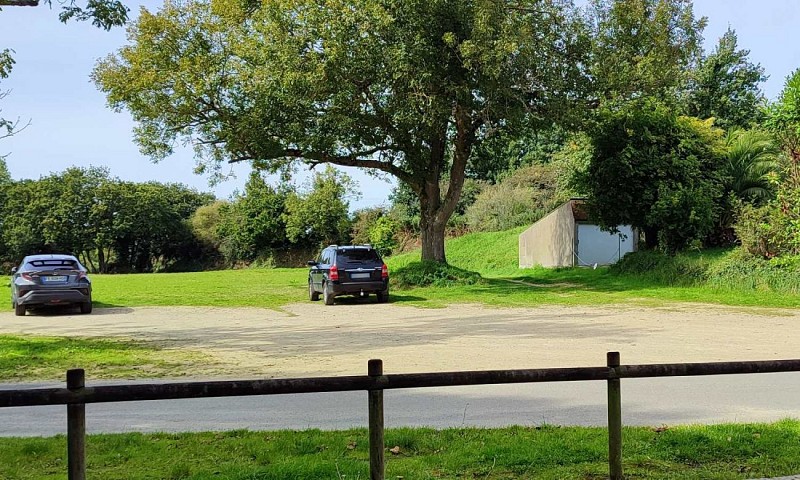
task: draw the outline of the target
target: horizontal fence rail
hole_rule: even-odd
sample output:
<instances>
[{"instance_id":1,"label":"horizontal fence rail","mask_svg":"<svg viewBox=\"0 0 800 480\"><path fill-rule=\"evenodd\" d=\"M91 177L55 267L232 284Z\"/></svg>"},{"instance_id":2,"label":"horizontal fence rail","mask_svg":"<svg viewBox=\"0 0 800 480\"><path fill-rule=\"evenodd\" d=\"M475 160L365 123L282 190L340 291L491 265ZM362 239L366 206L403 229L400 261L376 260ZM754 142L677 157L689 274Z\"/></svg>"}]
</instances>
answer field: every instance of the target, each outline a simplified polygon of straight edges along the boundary
<instances>
[{"instance_id":1,"label":"horizontal fence rail","mask_svg":"<svg viewBox=\"0 0 800 480\"><path fill-rule=\"evenodd\" d=\"M384 375L382 360L369 360L368 375L285 379L250 380L85 386L85 372L79 369L67 371L67 388L0 389L0 408L54 405L67 405L68 480L86 480L85 439L85 404L98 403L290 394L359 391L368 391L370 455L370 480L384 480L384 412L383 391L394 389L522 383L588 381L606 381L608 390L609 476L611 480L623 479L622 455L621 379L638 378L791 372L800 372L800 359L732 362L620 365L619 352L608 352L606 367L553 368L542 369L470 371Z\"/></svg>"},{"instance_id":2,"label":"horizontal fence rail","mask_svg":"<svg viewBox=\"0 0 800 480\"><path fill-rule=\"evenodd\" d=\"M114 385L87 387L72 390L67 388L48 388L0 390L0 408L9 407L56 405L201 398L355 391L520 383L533 383L607 380L611 379L768 373L800 371L800 359L759 361L628 365L621 365L617 367L593 367L474 371L329 377L283 379Z\"/></svg>"}]
</instances>

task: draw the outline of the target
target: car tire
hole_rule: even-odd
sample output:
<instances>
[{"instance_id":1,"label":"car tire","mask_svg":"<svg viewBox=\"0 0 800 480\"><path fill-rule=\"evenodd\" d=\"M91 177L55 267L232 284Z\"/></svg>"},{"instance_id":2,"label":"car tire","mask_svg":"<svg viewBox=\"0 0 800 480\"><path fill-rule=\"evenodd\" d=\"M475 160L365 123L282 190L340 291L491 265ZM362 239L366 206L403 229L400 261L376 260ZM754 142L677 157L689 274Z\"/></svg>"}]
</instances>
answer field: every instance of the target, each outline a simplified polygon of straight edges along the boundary
<instances>
[{"instance_id":1,"label":"car tire","mask_svg":"<svg viewBox=\"0 0 800 480\"><path fill-rule=\"evenodd\" d=\"M377 298L378 303L387 303L389 299L389 292L388 287L386 290L382 291L376 292Z\"/></svg>"},{"instance_id":2,"label":"car tire","mask_svg":"<svg viewBox=\"0 0 800 480\"><path fill-rule=\"evenodd\" d=\"M309 280L309 300L312 301L317 301L321 298L319 292L316 292L313 286L313 284L311 280Z\"/></svg>"},{"instance_id":3,"label":"car tire","mask_svg":"<svg viewBox=\"0 0 800 480\"><path fill-rule=\"evenodd\" d=\"M329 288L329 285L326 281L323 285L323 296L324 304L327 305L333 305L335 300L335 297Z\"/></svg>"},{"instance_id":4,"label":"car tire","mask_svg":"<svg viewBox=\"0 0 800 480\"><path fill-rule=\"evenodd\" d=\"M26 307L23 305L18 304L14 303L15 315L18 316L25 316L26 312Z\"/></svg>"},{"instance_id":5,"label":"car tire","mask_svg":"<svg viewBox=\"0 0 800 480\"><path fill-rule=\"evenodd\" d=\"M80 304L80 312L83 314L88 314L92 313L93 307L93 305L91 301L87 302L85 302Z\"/></svg>"}]
</instances>

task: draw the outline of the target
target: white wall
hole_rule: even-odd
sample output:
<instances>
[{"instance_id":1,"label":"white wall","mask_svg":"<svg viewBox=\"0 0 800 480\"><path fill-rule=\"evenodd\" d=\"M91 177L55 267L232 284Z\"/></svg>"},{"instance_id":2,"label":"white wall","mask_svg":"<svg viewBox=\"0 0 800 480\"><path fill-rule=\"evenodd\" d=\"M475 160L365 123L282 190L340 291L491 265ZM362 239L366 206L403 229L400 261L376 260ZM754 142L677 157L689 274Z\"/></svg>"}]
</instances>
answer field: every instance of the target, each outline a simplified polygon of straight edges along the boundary
<instances>
[{"instance_id":1,"label":"white wall","mask_svg":"<svg viewBox=\"0 0 800 480\"><path fill-rule=\"evenodd\" d=\"M602 265L607 265L615 263L628 252L634 251L635 247L634 231L631 226L622 226L618 227L620 234L613 234L602 231L598 226L589 224L578 224L578 232L576 254L577 265L586 266L597 264Z\"/></svg>"}]
</instances>

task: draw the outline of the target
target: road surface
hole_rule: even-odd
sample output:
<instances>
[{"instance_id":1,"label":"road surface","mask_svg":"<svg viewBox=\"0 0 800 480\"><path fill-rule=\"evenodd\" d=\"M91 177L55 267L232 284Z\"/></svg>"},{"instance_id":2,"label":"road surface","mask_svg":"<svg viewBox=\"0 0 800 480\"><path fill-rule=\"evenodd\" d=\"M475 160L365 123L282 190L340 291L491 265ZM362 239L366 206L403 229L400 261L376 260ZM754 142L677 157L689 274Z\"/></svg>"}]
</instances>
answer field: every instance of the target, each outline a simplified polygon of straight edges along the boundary
<instances>
[{"instance_id":1,"label":"road surface","mask_svg":"<svg viewBox=\"0 0 800 480\"><path fill-rule=\"evenodd\" d=\"M111 432L199 431L241 429L262 430L319 428L324 430L367 426L366 392L335 393L137 402L87 405L87 428L90 433ZM601 381L545 384L476 386L386 391L385 396L386 427L412 426L451 427L471 426L490 427L514 424L605 425L605 384ZM622 380L623 420L626 425L671 425L693 423L747 422L773 421L789 417L800 418L800 373L768 374ZM65 406L50 407L24 407L0 409L0 436L47 436L65 432L66 420ZM58 384L29 384L36 387ZM4 385L0 388L20 387Z\"/></svg>"}]
</instances>

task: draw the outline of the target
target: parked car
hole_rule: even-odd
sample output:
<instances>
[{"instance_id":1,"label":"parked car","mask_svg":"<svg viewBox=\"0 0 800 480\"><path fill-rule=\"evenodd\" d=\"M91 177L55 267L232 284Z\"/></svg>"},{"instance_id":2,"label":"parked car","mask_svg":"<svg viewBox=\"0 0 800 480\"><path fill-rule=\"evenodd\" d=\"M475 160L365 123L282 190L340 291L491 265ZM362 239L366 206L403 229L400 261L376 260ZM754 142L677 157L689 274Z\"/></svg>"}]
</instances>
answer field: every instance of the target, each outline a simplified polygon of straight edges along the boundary
<instances>
[{"instance_id":1,"label":"parked car","mask_svg":"<svg viewBox=\"0 0 800 480\"><path fill-rule=\"evenodd\" d=\"M17 316L23 316L29 308L42 306L79 305L81 313L87 314L92 312L92 286L85 267L72 255L57 255L40 255L26 256L19 266L12 269L11 295L12 305Z\"/></svg>"},{"instance_id":2,"label":"parked car","mask_svg":"<svg viewBox=\"0 0 800 480\"><path fill-rule=\"evenodd\" d=\"M317 259L307 262L310 267L308 282L309 300L318 301L321 295L326 305L332 305L336 296L348 295L365 297L371 294L375 294L379 303L387 302L389 297L389 273L387 267L376 250L368 245L360 245L342 246L332 245L322 250Z\"/></svg>"}]
</instances>

